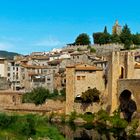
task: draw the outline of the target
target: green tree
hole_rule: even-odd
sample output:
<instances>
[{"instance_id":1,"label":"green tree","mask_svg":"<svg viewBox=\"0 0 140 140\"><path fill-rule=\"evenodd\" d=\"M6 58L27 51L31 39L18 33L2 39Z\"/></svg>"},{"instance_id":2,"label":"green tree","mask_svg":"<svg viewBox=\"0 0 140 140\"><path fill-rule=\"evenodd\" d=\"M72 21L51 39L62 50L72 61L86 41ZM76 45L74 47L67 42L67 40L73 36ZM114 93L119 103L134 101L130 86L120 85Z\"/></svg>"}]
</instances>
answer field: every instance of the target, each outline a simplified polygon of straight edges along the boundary
<instances>
[{"instance_id":1,"label":"green tree","mask_svg":"<svg viewBox=\"0 0 140 140\"><path fill-rule=\"evenodd\" d=\"M124 45L125 50L126 49L130 49L130 47L132 43L132 37L130 29L129 30L127 23L123 28L121 33L120 36L121 41Z\"/></svg>"},{"instance_id":2,"label":"green tree","mask_svg":"<svg viewBox=\"0 0 140 140\"><path fill-rule=\"evenodd\" d=\"M108 34L107 29L107 27L105 25L104 32L106 34Z\"/></svg>"},{"instance_id":3,"label":"green tree","mask_svg":"<svg viewBox=\"0 0 140 140\"><path fill-rule=\"evenodd\" d=\"M75 44L78 45L90 45L91 44L90 39L90 37L85 33L83 33L79 35L75 40Z\"/></svg>"},{"instance_id":4,"label":"green tree","mask_svg":"<svg viewBox=\"0 0 140 140\"><path fill-rule=\"evenodd\" d=\"M96 32L98 33L93 33L93 36L94 44L100 44L100 39L103 34L102 32Z\"/></svg>"},{"instance_id":5,"label":"green tree","mask_svg":"<svg viewBox=\"0 0 140 140\"><path fill-rule=\"evenodd\" d=\"M133 34L132 37L133 44L138 45L140 45L140 34L136 33L137 34Z\"/></svg>"},{"instance_id":6,"label":"green tree","mask_svg":"<svg viewBox=\"0 0 140 140\"><path fill-rule=\"evenodd\" d=\"M99 45L103 44L107 44L111 42L111 37L109 33L107 31L106 25L103 33L101 32L93 33L93 39L95 44L101 44Z\"/></svg>"},{"instance_id":7,"label":"green tree","mask_svg":"<svg viewBox=\"0 0 140 140\"><path fill-rule=\"evenodd\" d=\"M50 94L49 90L46 89L42 87L39 87L32 90L32 91L23 95L22 101L25 102L33 103L37 105L45 103L46 99L50 96Z\"/></svg>"},{"instance_id":8,"label":"green tree","mask_svg":"<svg viewBox=\"0 0 140 140\"><path fill-rule=\"evenodd\" d=\"M114 43L121 43L121 40L119 35L115 34L111 35L111 42Z\"/></svg>"}]
</instances>

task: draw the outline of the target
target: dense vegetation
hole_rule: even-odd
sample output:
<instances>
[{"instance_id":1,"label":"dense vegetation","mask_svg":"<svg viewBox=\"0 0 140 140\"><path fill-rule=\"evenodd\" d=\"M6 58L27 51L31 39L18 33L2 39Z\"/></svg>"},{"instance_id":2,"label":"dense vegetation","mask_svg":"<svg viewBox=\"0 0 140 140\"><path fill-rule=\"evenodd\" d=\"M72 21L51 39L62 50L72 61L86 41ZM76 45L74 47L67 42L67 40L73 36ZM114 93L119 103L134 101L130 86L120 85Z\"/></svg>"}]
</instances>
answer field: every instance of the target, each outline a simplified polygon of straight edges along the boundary
<instances>
[{"instance_id":1,"label":"dense vegetation","mask_svg":"<svg viewBox=\"0 0 140 140\"><path fill-rule=\"evenodd\" d=\"M39 88L35 88L30 92L28 92L23 95L22 102L25 103L34 103L35 105L44 104L46 101L46 99L51 99L58 100L56 99L63 101L64 101L66 97L65 94L65 89L62 89L60 92L60 94L56 88L53 92L54 93L49 93L51 92L47 89L42 87L37 87Z\"/></svg>"},{"instance_id":2,"label":"dense vegetation","mask_svg":"<svg viewBox=\"0 0 140 140\"><path fill-rule=\"evenodd\" d=\"M120 117L120 112L121 111L117 110L110 116L108 112L102 109L95 113L87 112L84 114L79 114L75 111L71 112L71 114L70 115L60 114L60 117L59 115L54 113L50 114L51 118L50 116L51 119L48 119L52 122L60 122L64 124L65 123L66 125L70 125L74 131L75 131L77 127L83 127L89 130L90 129L94 129L105 134L112 133L115 137L119 137L123 135L121 134L124 133L130 138L130 137L135 139L135 137L136 131L139 125L139 120L135 118L130 122L128 123L127 121ZM60 120L58 121L58 118L60 118ZM79 121L80 119L80 123Z\"/></svg>"},{"instance_id":3,"label":"dense vegetation","mask_svg":"<svg viewBox=\"0 0 140 140\"><path fill-rule=\"evenodd\" d=\"M94 43L96 44L100 44L115 43L120 43L124 44L124 48L126 49L130 49L130 47L132 44L136 45L140 45L140 34L136 33L137 34L131 34L131 31L127 24L124 27L123 25L122 31L120 35L116 34L110 34L107 32L107 28L105 26L104 32L100 32L94 33L93 34Z\"/></svg>"},{"instance_id":4,"label":"dense vegetation","mask_svg":"<svg viewBox=\"0 0 140 140\"><path fill-rule=\"evenodd\" d=\"M0 114L0 127L1 131L0 134L0 139L10 139L12 138L14 140L26 140L29 138L34 138L32 139L37 140L40 138L49 138L55 140L64 140L64 138L57 129L58 128L49 125L48 123L48 119L46 116L30 115L32 114L26 115L22 115L24 116L18 115L8 115L1 113Z\"/></svg>"},{"instance_id":5,"label":"dense vegetation","mask_svg":"<svg viewBox=\"0 0 140 140\"><path fill-rule=\"evenodd\" d=\"M97 32L93 33L93 36L94 44L100 44L100 45L104 44L113 43L124 44L124 49L130 49L130 46L134 44L135 46L140 45L140 35L139 33L133 34L132 34L130 29L127 24L123 26L121 34L119 35L115 33L111 34L107 31L107 29L106 25L103 32ZM85 33L80 33L82 34L78 35L73 44L74 45L90 45L91 43L89 36L89 35Z\"/></svg>"}]
</instances>

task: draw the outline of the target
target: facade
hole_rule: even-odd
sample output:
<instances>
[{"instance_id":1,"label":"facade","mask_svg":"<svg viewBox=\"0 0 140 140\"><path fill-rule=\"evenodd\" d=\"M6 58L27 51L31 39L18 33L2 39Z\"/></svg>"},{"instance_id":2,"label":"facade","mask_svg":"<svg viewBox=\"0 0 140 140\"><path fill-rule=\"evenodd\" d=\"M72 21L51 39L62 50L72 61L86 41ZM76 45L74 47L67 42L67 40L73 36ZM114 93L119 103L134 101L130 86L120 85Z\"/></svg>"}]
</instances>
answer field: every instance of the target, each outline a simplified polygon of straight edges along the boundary
<instances>
[{"instance_id":1,"label":"facade","mask_svg":"<svg viewBox=\"0 0 140 140\"><path fill-rule=\"evenodd\" d=\"M7 67L7 79L10 83L11 87L11 89L16 90L20 89L21 87L20 78L21 80L20 75L20 68L19 64L18 64L14 61L8 61L7 64L8 62Z\"/></svg>"},{"instance_id":2,"label":"facade","mask_svg":"<svg viewBox=\"0 0 140 140\"><path fill-rule=\"evenodd\" d=\"M104 63L103 61L103 65L102 68L98 68L98 63L97 66L81 65L70 66L66 68L66 115L75 110L79 113L82 113L81 107L74 102L75 98L80 96L82 92L86 91L88 88L92 88L96 87L99 91L100 90L103 96L105 107L106 110L111 113L118 108L119 104L119 99L123 90L128 90L132 93L132 97L136 102L138 110L139 112L140 110L140 102L139 104L140 96L139 92L140 76L140 63L136 62L135 59L135 51L123 51L117 52L118 51L110 53L107 57L109 59ZM90 109L89 108L83 111L85 112L90 111L91 112L95 112L96 110L94 106L90 106Z\"/></svg>"},{"instance_id":3,"label":"facade","mask_svg":"<svg viewBox=\"0 0 140 140\"><path fill-rule=\"evenodd\" d=\"M101 68L97 68L96 66L92 66L85 64L80 65L70 66L66 68L66 114L70 114L70 112L75 111L73 110L77 111L77 104L74 101L77 96L79 96L85 91L89 88L93 88L95 87L102 92L105 90L105 86L103 76L103 69ZM82 109L78 109L80 111L79 113L83 111Z\"/></svg>"},{"instance_id":4,"label":"facade","mask_svg":"<svg viewBox=\"0 0 140 140\"><path fill-rule=\"evenodd\" d=\"M4 58L0 58L0 77L7 77L7 60Z\"/></svg>"}]
</instances>

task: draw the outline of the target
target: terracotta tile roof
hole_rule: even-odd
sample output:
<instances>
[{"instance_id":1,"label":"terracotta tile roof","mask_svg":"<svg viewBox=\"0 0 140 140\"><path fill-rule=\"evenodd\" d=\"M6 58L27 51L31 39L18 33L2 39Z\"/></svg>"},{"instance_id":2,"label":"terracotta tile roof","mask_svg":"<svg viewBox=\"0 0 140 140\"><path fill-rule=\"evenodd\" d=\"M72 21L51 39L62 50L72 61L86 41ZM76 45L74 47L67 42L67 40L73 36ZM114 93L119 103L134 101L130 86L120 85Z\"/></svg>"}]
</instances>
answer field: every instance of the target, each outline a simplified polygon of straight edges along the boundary
<instances>
[{"instance_id":1,"label":"terracotta tile roof","mask_svg":"<svg viewBox=\"0 0 140 140\"><path fill-rule=\"evenodd\" d=\"M48 67L49 66L45 66L33 65L21 64L22 67L28 68L31 69L29 68L38 69L47 69Z\"/></svg>"},{"instance_id":2,"label":"terracotta tile roof","mask_svg":"<svg viewBox=\"0 0 140 140\"><path fill-rule=\"evenodd\" d=\"M75 52L70 54L72 56L82 55L86 53L82 52Z\"/></svg>"},{"instance_id":3,"label":"terracotta tile roof","mask_svg":"<svg viewBox=\"0 0 140 140\"><path fill-rule=\"evenodd\" d=\"M62 59L54 59L56 60L49 61L48 64L60 64L62 61Z\"/></svg>"},{"instance_id":4,"label":"terracotta tile roof","mask_svg":"<svg viewBox=\"0 0 140 140\"><path fill-rule=\"evenodd\" d=\"M31 56L31 59L42 60L49 60L49 56Z\"/></svg>"},{"instance_id":5,"label":"terracotta tile roof","mask_svg":"<svg viewBox=\"0 0 140 140\"><path fill-rule=\"evenodd\" d=\"M67 66L67 68L75 68L76 71L82 71L80 70L85 71L102 71L103 69L99 67L87 65L86 64L82 65L84 64L80 65L70 66Z\"/></svg>"}]
</instances>

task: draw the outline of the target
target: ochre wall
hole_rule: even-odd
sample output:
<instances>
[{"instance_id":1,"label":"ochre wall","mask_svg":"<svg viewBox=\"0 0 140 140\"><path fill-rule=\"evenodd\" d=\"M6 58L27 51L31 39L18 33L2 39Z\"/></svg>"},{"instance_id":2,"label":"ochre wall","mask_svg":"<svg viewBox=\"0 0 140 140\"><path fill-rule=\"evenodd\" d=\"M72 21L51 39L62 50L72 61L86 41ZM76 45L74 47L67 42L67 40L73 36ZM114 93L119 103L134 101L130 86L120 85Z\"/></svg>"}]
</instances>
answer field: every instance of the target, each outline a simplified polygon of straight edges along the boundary
<instances>
[{"instance_id":1,"label":"ochre wall","mask_svg":"<svg viewBox=\"0 0 140 140\"><path fill-rule=\"evenodd\" d=\"M77 71L75 75L75 98L76 96L76 95L81 94L82 94L82 92L86 91L89 87L92 88L96 87L96 88L102 92L105 88L104 83L103 75L103 71L94 71L90 73L91 72L81 72ZM77 76L80 76L80 80L77 80ZM82 76L85 76L85 79L82 79Z\"/></svg>"}]
</instances>

